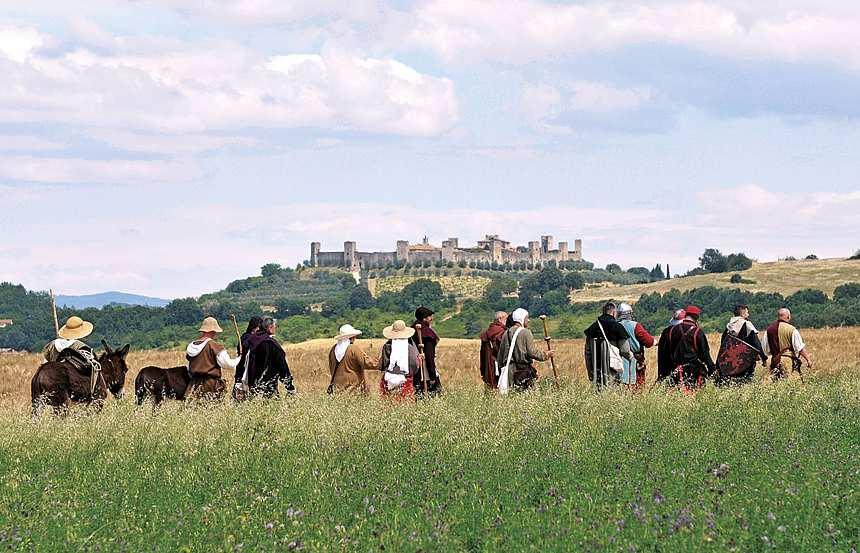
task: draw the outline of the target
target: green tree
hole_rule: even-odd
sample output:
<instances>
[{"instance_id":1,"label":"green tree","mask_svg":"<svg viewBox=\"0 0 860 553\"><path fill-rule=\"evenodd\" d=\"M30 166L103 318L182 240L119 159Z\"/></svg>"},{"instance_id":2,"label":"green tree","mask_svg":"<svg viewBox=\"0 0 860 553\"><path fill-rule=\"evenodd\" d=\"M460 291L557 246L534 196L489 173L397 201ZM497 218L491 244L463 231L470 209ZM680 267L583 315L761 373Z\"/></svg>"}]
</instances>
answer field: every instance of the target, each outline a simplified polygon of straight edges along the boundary
<instances>
[{"instance_id":1,"label":"green tree","mask_svg":"<svg viewBox=\"0 0 860 553\"><path fill-rule=\"evenodd\" d=\"M657 264L654 269L650 270L650 276L657 280L662 280L666 278L664 273L660 264ZM668 265L667 268L668 271Z\"/></svg>"},{"instance_id":2,"label":"green tree","mask_svg":"<svg viewBox=\"0 0 860 553\"><path fill-rule=\"evenodd\" d=\"M717 249L710 248L705 250L701 257L699 258L700 266L703 270L709 273L725 273L728 269L728 259Z\"/></svg>"},{"instance_id":3,"label":"green tree","mask_svg":"<svg viewBox=\"0 0 860 553\"><path fill-rule=\"evenodd\" d=\"M568 289L577 290L583 289L585 285L585 280L581 273L577 272L567 272L564 277L564 284Z\"/></svg>"},{"instance_id":4,"label":"green tree","mask_svg":"<svg viewBox=\"0 0 860 553\"><path fill-rule=\"evenodd\" d=\"M860 298L860 283L847 283L837 287L834 292L833 296L835 301L843 300L847 300Z\"/></svg>"},{"instance_id":5,"label":"green tree","mask_svg":"<svg viewBox=\"0 0 860 553\"><path fill-rule=\"evenodd\" d=\"M349 307L354 310L371 308L375 306L376 302L374 298L366 286L354 286L349 295L348 300Z\"/></svg>"},{"instance_id":6,"label":"green tree","mask_svg":"<svg viewBox=\"0 0 860 553\"><path fill-rule=\"evenodd\" d=\"M303 314L307 312L307 306L301 302L297 300L289 298L280 298L275 304L278 316L281 318L299 315Z\"/></svg>"},{"instance_id":7,"label":"green tree","mask_svg":"<svg viewBox=\"0 0 860 553\"><path fill-rule=\"evenodd\" d=\"M261 274L264 278L268 278L282 274L283 268L280 264L274 263L267 263L261 267Z\"/></svg>"},{"instance_id":8,"label":"green tree","mask_svg":"<svg viewBox=\"0 0 860 553\"><path fill-rule=\"evenodd\" d=\"M826 295L823 291L815 289L805 289L797 292L788 297L787 301L789 305L809 304L822 305L827 303L828 299Z\"/></svg>"},{"instance_id":9,"label":"green tree","mask_svg":"<svg viewBox=\"0 0 860 553\"><path fill-rule=\"evenodd\" d=\"M615 274L623 272L623 271L620 265L613 263L611 263L607 265L605 269L607 272Z\"/></svg>"},{"instance_id":10,"label":"green tree","mask_svg":"<svg viewBox=\"0 0 860 553\"><path fill-rule=\"evenodd\" d=\"M165 322L170 325L188 326L200 323L204 316L204 311L196 298L183 298L174 300L165 307L166 311Z\"/></svg>"},{"instance_id":11,"label":"green tree","mask_svg":"<svg viewBox=\"0 0 860 553\"><path fill-rule=\"evenodd\" d=\"M399 294L399 303L403 311L410 311L420 306L425 306L435 310L441 308L444 302L444 296L441 286L438 282L427 279L419 279L406 286Z\"/></svg>"},{"instance_id":12,"label":"green tree","mask_svg":"<svg viewBox=\"0 0 860 553\"><path fill-rule=\"evenodd\" d=\"M726 258L726 271L743 271L751 268L753 263L751 259L743 253L731 253Z\"/></svg>"}]
</instances>

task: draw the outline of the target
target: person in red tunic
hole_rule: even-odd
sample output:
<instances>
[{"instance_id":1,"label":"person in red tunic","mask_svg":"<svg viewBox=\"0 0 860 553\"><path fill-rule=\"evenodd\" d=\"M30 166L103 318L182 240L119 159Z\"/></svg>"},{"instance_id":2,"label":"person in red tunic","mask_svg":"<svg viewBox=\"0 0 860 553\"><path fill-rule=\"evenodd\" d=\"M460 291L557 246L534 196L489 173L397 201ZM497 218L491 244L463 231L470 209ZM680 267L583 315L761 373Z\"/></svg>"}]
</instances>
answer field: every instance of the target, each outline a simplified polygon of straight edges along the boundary
<instances>
[{"instance_id":1,"label":"person in red tunic","mask_svg":"<svg viewBox=\"0 0 860 553\"><path fill-rule=\"evenodd\" d=\"M506 323L509 315L503 311L499 311L495 313L495 318L489 326L480 336L481 343L480 356L480 373L483 381L489 389L494 390L498 387L496 374L497 366L497 356L499 349L501 340L506 330Z\"/></svg>"}]
</instances>

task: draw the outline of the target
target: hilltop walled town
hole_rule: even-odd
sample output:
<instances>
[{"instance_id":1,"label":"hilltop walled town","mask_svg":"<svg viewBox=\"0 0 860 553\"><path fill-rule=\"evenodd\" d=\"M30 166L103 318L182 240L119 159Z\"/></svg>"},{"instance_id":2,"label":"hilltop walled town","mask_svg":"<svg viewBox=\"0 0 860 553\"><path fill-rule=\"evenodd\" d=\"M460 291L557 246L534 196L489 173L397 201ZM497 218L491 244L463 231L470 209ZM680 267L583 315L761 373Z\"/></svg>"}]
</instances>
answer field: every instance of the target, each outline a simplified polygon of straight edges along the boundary
<instances>
[{"instance_id":1,"label":"hilltop walled town","mask_svg":"<svg viewBox=\"0 0 860 553\"><path fill-rule=\"evenodd\" d=\"M430 244L426 236L420 244L411 244L405 240L397 241L395 252L359 252L355 241L345 241L343 251L333 252L322 252L320 242L311 242L310 267L336 267L357 270L383 267L398 264L412 263L461 262L470 263L525 264L538 269L550 261L561 262L582 260L582 239L575 240L573 251L569 247L569 243L565 241L559 242L556 248L553 236L549 235L542 236L540 241L530 241L527 246L515 246L496 235L486 235L484 240L478 241L476 247L461 249L458 238L450 238L442 242L441 247Z\"/></svg>"}]
</instances>

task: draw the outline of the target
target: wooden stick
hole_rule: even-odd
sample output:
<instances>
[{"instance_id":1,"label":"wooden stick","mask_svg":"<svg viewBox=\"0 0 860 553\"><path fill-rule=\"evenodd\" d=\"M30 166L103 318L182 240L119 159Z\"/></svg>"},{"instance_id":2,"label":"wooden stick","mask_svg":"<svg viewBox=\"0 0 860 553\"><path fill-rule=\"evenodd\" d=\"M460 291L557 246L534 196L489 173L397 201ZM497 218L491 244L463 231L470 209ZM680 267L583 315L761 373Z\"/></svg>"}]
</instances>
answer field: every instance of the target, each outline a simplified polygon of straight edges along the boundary
<instances>
[{"instance_id":1,"label":"wooden stick","mask_svg":"<svg viewBox=\"0 0 860 553\"><path fill-rule=\"evenodd\" d=\"M56 305L55 297L52 290L53 289L49 290L52 308L53 320L55 330L55 334L59 339L59 324Z\"/></svg>"},{"instance_id":2,"label":"wooden stick","mask_svg":"<svg viewBox=\"0 0 860 553\"><path fill-rule=\"evenodd\" d=\"M428 391L428 386L429 374L427 370L425 362L421 359L420 363L422 382L423 389L425 396ZM418 344L419 354L423 356L424 352L424 348L422 330L422 324L416 324L415 326Z\"/></svg>"},{"instance_id":3,"label":"wooden stick","mask_svg":"<svg viewBox=\"0 0 860 553\"><path fill-rule=\"evenodd\" d=\"M544 335L544 339L546 343L548 352L552 350L551 343L551 339L548 332L547 317L546 315L540 315L540 319L541 319L543 323ZM555 363L554 358L550 358L551 365L553 372L556 386L559 386L559 378Z\"/></svg>"},{"instance_id":4,"label":"wooden stick","mask_svg":"<svg viewBox=\"0 0 860 553\"><path fill-rule=\"evenodd\" d=\"M231 314L230 317L233 323L235 331L237 336L238 342L238 348L239 356L241 357L243 353L242 349L241 336L236 317L234 314Z\"/></svg>"}]
</instances>

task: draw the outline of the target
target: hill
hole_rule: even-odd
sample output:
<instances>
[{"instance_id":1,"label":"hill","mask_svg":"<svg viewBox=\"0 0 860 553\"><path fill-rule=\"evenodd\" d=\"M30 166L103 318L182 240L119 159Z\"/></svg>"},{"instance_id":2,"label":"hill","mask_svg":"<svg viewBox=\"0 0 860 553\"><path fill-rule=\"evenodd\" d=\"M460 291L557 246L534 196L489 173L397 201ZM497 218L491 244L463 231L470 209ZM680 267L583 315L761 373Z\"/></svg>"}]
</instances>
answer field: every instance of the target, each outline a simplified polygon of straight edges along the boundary
<instances>
[{"instance_id":1,"label":"hill","mask_svg":"<svg viewBox=\"0 0 860 553\"><path fill-rule=\"evenodd\" d=\"M111 291L95 294L74 296L70 295L60 295L56 296L56 302L59 307L64 307L80 309L93 308L101 308L108 305L147 306L148 307L164 307L168 305L171 300L126 293L122 292Z\"/></svg>"},{"instance_id":2,"label":"hill","mask_svg":"<svg viewBox=\"0 0 860 553\"><path fill-rule=\"evenodd\" d=\"M473 299L480 298L484 293L487 287L491 283L491 279L485 276L423 276L400 275L367 280L369 290L376 297L385 292L391 292L396 293L401 291L408 285L422 279L426 279L439 283L444 294L454 296L459 299Z\"/></svg>"},{"instance_id":3,"label":"hill","mask_svg":"<svg viewBox=\"0 0 860 553\"><path fill-rule=\"evenodd\" d=\"M822 260L786 261L756 263L748 270L739 273L744 281L738 284L729 282L734 273L709 274L664 280L646 284L624 285L616 285L609 283L601 283L589 286L572 294L571 298L574 303L593 302L613 299L621 301L635 302L644 294L658 293L663 294L672 289L676 289L682 292L709 286L720 288L734 288L750 292L778 293L787 296L804 289L818 289L831 296L838 286L851 282L860 282L860 260L826 259Z\"/></svg>"}]
</instances>

